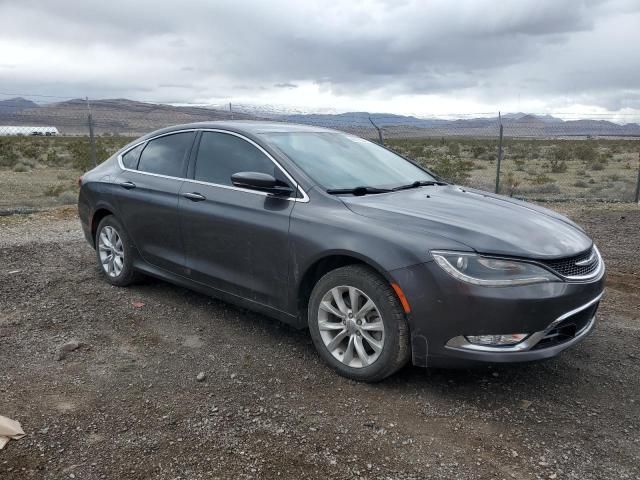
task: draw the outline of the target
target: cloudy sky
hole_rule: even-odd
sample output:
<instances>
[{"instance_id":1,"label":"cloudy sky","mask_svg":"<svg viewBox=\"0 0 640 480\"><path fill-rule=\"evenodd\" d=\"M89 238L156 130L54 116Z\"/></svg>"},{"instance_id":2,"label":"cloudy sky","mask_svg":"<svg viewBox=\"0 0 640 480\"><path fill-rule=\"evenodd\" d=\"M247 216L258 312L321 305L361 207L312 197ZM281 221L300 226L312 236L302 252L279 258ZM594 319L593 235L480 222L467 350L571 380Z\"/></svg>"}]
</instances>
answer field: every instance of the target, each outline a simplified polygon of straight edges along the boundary
<instances>
[{"instance_id":1,"label":"cloudy sky","mask_svg":"<svg viewBox=\"0 0 640 480\"><path fill-rule=\"evenodd\" d=\"M500 110L542 113L614 113L622 119L640 114L640 0L523 0L502 2L479 0L308 0L198 0L166 2L140 0L0 1L0 93L26 93L66 97L127 98L160 102L218 104L226 102L283 105L310 109L359 110L423 115L470 114Z\"/></svg>"}]
</instances>

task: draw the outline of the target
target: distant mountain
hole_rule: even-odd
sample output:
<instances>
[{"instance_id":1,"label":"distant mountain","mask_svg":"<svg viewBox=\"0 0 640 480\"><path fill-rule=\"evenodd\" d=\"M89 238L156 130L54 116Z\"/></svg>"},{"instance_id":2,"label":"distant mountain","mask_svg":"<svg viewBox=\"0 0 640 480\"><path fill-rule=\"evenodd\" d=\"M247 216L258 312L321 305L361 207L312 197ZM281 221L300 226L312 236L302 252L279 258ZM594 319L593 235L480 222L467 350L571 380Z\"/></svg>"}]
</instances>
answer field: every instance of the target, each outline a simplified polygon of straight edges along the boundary
<instances>
[{"instance_id":1,"label":"distant mountain","mask_svg":"<svg viewBox=\"0 0 640 480\"><path fill-rule=\"evenodd\" d=\"M100 134L129 135L138 135L171 125L215 120L246 119L257 119L250 115L202 107L188 107L148 103L124 99L113 99L93 100L88 104L82 98L24 109L17 114L13 112L7 113L0 109L0 125L40 125L55 126L63 134L75 135L88 133L88 115L90 107L95 133Z\"/></svg>"},{"instance_id":2,"label":"distant mountain","mask_svg":"<svg viewBox=\"0 0 640 480\"><path fill-rule=\"evenodd\" d=\"M0 125L56 126L62 134L78 135L88 133L87 120L90 106L95 132L99 134L138 135L170 125L215 120L247 120L266 119L314 125L338 129L373 138L378 135L371 122L384 131L385 137L438 137L443 136L494 137L498 135L499 126L498 117L463 118L450 120L380 113L355 112L339 113L307 113L276 106L256 106L250 109L245 105L233 105L231 113L226 105L216 108L201 106L183 106L140 102L126 99L114 99L92 100L89 105L82 99L40 105L21 98L0 101ZM622 125L604 120L581 120L567 121L548 115L535 115L518 112L501 115L505 136L538 138L551 137L622 136L640 137L640 124Z\"/></svg>"},{"instance_id":3,"label":"distant mountain","mask_svg":"<svg viewBox=\"0 0 640 480\"><path fill-rule=\"evenodd\" d=\"M16 97L10 99L0 100L0 114L14 114L22 111L28 109L36 108L39 106L35 102L25 99L21 97Z\"/></svg>"}]
</instances>

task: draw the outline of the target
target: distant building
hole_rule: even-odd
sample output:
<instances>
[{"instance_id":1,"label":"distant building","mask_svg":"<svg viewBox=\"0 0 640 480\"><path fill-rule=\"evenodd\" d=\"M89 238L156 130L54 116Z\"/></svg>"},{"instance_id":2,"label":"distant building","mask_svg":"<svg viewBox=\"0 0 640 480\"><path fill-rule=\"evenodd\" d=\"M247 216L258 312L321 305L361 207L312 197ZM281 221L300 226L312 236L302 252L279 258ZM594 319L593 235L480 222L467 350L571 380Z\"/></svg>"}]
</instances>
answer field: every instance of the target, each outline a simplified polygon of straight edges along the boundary
<instances>
[{"instance_id":1,"label":"distant building","mask_svg":"<svg viewBox=\"0 0 640 480\"><path fill-rule=\"evenodd\" d=\"M0 125L0 136L28 136L32 135L37 136L55 136L59 134L58 128L51 126L6 126Z\"/></svg>"}]
</instances>

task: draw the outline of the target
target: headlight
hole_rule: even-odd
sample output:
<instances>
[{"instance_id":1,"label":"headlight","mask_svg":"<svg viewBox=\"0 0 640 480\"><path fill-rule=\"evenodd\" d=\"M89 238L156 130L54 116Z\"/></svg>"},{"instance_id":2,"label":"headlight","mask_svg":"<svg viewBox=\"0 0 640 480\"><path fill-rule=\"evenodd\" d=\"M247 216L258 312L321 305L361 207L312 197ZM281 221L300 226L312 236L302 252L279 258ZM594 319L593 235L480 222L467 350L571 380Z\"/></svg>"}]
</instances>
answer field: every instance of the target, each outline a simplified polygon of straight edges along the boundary
<instances>
[{"instance_id":1,"label":"headlight","mask_svg":"<svg viewBox=\"0 0 640 480\"><path fill-rule=\"evenodd\" d=\"M526 262L485 257L475 254L461 252L431 251L432 255L437 264L453 277L461 281L477 285L494 287L520 285L546 282L559 280L557 276L540 266Z\"/></svg>"}]
</instances>

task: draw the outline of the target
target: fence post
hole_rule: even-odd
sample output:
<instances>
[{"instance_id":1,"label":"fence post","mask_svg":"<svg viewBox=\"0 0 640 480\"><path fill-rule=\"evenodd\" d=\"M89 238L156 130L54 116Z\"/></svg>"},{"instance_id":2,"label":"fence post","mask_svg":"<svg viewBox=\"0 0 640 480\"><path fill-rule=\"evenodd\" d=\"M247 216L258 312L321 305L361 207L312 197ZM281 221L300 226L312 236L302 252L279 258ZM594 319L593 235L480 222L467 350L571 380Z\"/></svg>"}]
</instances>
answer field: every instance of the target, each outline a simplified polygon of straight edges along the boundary
<instances>
[{"instance_id":1,"label":"fence post","mask_svg":"<svg viewBox=\"0 0 640 480\"><path fill-rule=\"evenodd\" d=\"M638 155L638 173L636 187L634 199L635 203L640 203L640 152Z\"/></svg>"},{"instance_id":2,"label":"fence post","mask_svg":"<svg viewBox=\"0 0 640 480\"><path fill-rule=\"evenodd\" d=\"M384 145L384 141L382 131L373 121L369 115L369 120L370 122L378 132L378 136L380 145Z\"/></svg>"},{"instance_id":3,"label":"fence post","mask_svg":"<svg viewBox=\"0 0 640 480\"><path fill-rule=\"evenodd\" d=\"M232 107L232 103L230 101L229 104L229 111L231 116L231 120L235 119L234 118Z\"/></svg>"},{"instance_id":4,"label":"fence post","mask_svg":"<svg viewBox=\"0 0 640 480\"><path fill-rule=\"evenodd\" d=\"M497 156L496 174L495 187L495 193L499 193L500 187L500 173L501 163L503 156L503 126L501 120L501 113L499 112L498 120L499 122L499 140Z\"/></svg>"},{"instance_id":5,"label":"fence post","mask_svg":"<svg viewBox=\"0 0 640 480\"><path fill-rule=\"evenodd\" d=\"M90 156L93 167L97 167L97 163L96 146L94 132L92 117L89 100L87 96L86 100L88 111L88 126L89 132L90 152Z\"/></svg>"}]
</instances>

